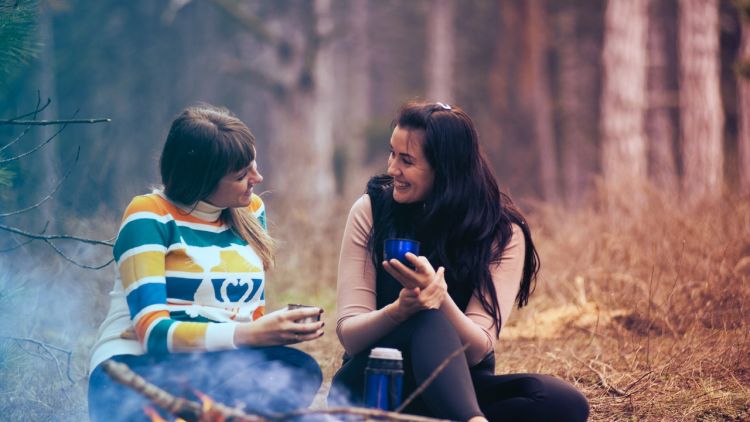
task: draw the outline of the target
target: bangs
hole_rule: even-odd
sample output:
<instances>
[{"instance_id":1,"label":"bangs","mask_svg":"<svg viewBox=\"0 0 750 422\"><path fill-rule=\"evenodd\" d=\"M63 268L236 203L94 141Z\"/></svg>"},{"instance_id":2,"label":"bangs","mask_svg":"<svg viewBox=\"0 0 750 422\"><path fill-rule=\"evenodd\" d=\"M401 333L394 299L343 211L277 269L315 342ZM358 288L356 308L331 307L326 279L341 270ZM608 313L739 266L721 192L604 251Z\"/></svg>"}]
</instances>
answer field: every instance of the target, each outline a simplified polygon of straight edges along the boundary
<instances>
[{"instance_id":1,"label":"bangs","mask_svg":"<svg viewBox=\"0 0 750 422\"><path fill-rule=\"evenodd\" d=\"M236 172L249 167L255 157L254 138L248 130L241 131L233 130L231 131L222 131L221 137L224 138L223 142L216 143L218 150L217 152L218 160L217 166L221 168L219 172L225 174Z\"/></svg>"}]
</instances>

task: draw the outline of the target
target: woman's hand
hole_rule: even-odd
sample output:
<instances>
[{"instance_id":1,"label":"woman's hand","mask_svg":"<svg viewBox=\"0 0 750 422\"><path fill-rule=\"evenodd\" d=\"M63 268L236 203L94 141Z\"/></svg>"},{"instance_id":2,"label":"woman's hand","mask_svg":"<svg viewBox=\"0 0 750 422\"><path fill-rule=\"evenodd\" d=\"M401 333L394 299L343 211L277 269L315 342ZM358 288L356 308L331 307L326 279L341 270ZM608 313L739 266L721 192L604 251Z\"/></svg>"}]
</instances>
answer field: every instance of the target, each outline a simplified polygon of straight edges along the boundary
<instances>
[{"instance_id":1,"label":"woman's hand","mask_svg":"<svg viewBox=\"0 0 750 422\"><path fill-rule=\"evenodd\" d=\"M387 272L406 288L412 289L417 287L423 289L429 285L435 279L436 272L426 257L422 256L417 257L414 253L408 252L405 256L409 263L413 265L414 269L409 268L397 259L391 259L383 262L382 265Z\"/></svg>"},{"instance_id":2,"label":"woman's hand","mask_svg":"<svg viewBox=\"0 0 750 422\"><path fill-rule=\"evenodd\" d=\"M399 296L392 306L391 316L398 321L404 321L417 312L427 309L439 309L443 302L447 293L447 286L444 276L444 268L440 267L426 287L404 288L400 291Z\"/></svg>"},{"instance_id":3,"label":"woman's hand","mask_svg":"<svg viewBox=\"0 0 750 422\"><path fill-rule=\"evenodd\" d=\"M236 345L259 346L270 346L292 344L317 339L323 335L322 328L326 325L322 321L307 323L296 322L307 317L314 317L323 313L322 309L313 307L270 313L252 322L242 323L235 328L234 341Z\"/></svg>"}]
</instances>

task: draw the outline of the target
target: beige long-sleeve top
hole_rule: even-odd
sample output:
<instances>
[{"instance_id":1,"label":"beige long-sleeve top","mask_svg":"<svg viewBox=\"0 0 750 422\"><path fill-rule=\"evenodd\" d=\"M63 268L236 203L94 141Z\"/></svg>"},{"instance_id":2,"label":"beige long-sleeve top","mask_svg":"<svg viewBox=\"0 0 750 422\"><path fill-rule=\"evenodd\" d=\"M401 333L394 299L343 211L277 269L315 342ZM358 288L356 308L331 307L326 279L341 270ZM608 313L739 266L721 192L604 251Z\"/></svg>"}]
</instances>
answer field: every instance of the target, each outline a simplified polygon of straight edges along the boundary
<instances>
[{"instance_id":1,"label":"beige long-sleeve top","mask_svg":"<svg viewBox=\"0 0 750 422\"><path fill-rule=\"evenodd\" d=\"M356 201L350 211L343 236L338 269L337 294L337 335L347 354L353 355L365 349L396 327L399 323L390 316L389 305L376 310L376 271L366 245L373 222L370 198L366 193ZM470 365L476 365L494 348L499 329L493 326L493 317L484 310L476 294L472 296L464 313L447 294L440 309L454 326L463 344L470 344L465 354ZM512 237L503 252L500 262L492 266L491 271L493 283L498 297L503 325L510 315L519 287L524 264L525 242L520 226L513 225Z\"/></svg>"}]
</instances>

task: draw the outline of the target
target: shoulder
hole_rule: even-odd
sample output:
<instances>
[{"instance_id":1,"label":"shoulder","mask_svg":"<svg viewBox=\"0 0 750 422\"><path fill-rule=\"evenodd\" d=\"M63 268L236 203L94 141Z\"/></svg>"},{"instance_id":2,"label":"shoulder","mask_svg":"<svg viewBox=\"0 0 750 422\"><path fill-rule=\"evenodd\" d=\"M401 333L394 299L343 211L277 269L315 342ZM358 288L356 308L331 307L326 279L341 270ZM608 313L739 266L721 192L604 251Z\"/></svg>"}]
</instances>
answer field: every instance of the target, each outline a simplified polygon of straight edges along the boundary
<instances>
[{"instance_id":1,"label":"shoulder","mask_svg":"<svg viewBox=\"0 0 750 422\"><path fill-rule=\"evenodd\" d=\"M373 223L371 204L371 200L368 194L364 194L356 200L352 206L349 213L348 224L351 224L365 231L369 231Z\"/></svg>"},{"instance_id":2,"label":"shoulder","mask_svg":"<svg viewBox=\"0 0 750 422\"><path fill-rule=\"evenodd\" d=\"M520 225L516 223L511 223L511 233L510 237L507 242L503 251L503 255L506 256L510 254L525 254L525 243L526 241L524 233Z\"/></svg>"},{"instance_id":3,"label":"shoulder","mask_svg":"<svg viewBox=\"0 0 750 422\"><path fill-rule=\"evenodd\" d=\"M149 194L136 196L131 200L124 213L124 219L135 214L145 213L148 214L153 214L157 216L163 216L171 213L170 208L174 207L170 202L157 193L153 193Z\"/></svg>"}]
</instances>

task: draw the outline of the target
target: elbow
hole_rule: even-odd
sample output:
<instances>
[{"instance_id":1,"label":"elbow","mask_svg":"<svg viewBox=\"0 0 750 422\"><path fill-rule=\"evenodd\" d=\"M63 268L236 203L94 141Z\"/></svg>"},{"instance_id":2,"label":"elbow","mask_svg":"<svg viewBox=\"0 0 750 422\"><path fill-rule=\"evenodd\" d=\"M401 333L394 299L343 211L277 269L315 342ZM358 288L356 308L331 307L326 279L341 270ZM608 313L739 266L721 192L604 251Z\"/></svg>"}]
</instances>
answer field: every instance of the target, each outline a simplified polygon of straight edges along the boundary
<instances>
[{"instance_id":1,"label":"elbow","mask_svg":"<svg viewBox=\"0 0 750 422\"><path fill-rule=\"evenodd\" d=\"M480 344L473 344L467 349L465 353L468 365L472 367L478 364L484 360L489 354L494 352L494 344L488 337L485 341Z\"/></svg>"},{"instance_id":2,"label":"elbow","mask_svg":"<svg viewBox=\"0 0 750 422\"><path fill-rule=\"evenodd\" d=\"M356 343L350 340L352 336L350 332L347 328L345 322L347 317L337 320L336 333L340 343L344 349L345 353L349 356L354 356L362 350L362 347L358 347Z\"/></svg>"}]
</instances>

